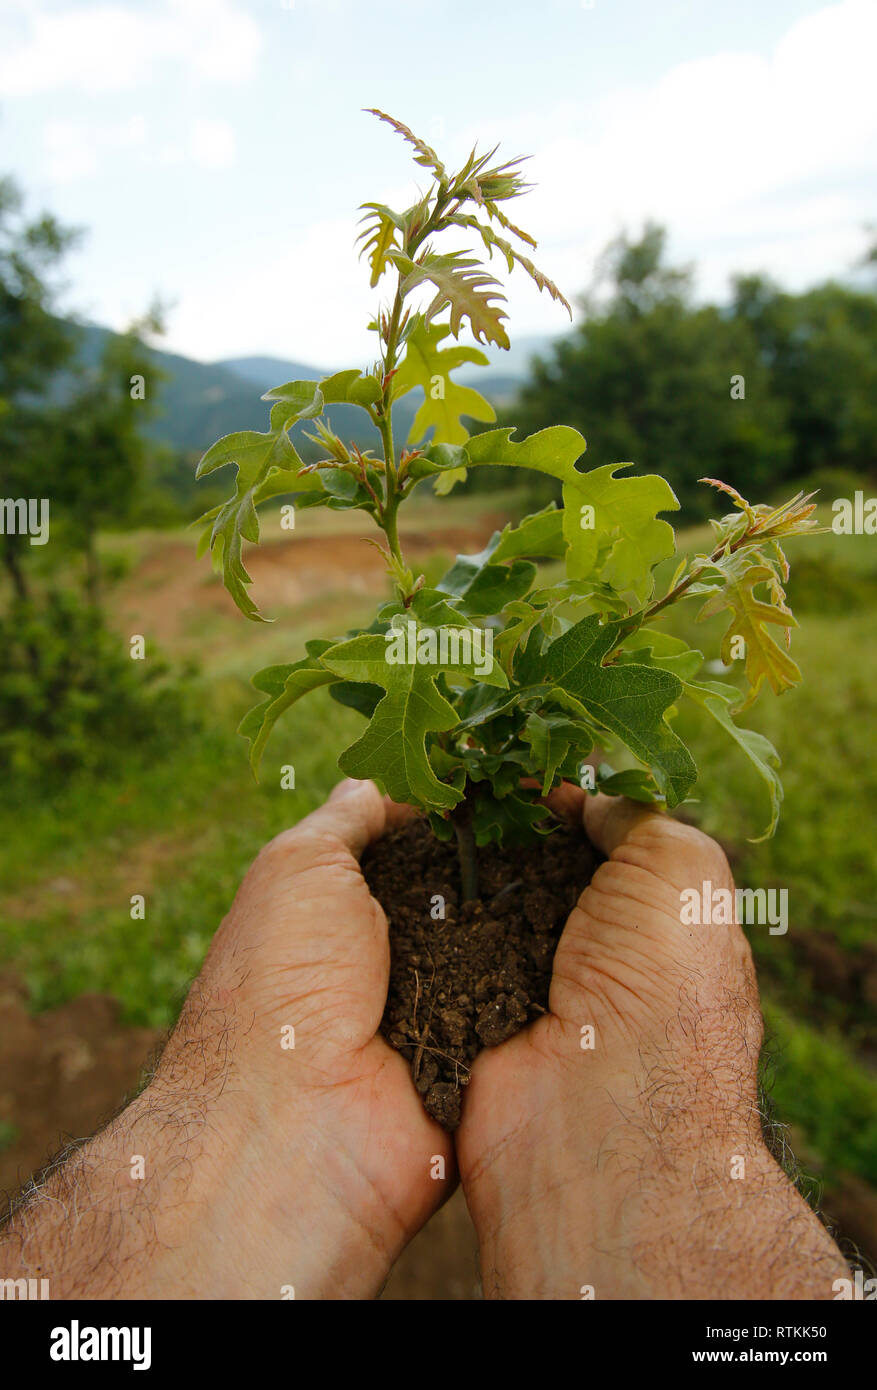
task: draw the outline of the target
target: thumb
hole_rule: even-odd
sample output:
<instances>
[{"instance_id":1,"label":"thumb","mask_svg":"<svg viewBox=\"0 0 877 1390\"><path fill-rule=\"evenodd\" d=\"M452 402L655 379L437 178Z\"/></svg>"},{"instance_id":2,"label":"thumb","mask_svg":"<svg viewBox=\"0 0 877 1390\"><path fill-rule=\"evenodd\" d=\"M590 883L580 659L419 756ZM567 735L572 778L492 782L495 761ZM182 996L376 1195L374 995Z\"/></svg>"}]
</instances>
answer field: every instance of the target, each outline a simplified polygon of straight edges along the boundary
<instances>
[{"instance_id":1,"label":"thumb","mask_svg":"<svg viewBox=\"0 0 877 1390\"><path fill-rule=\"evenodd\" d=\"M590 841L608 856L617 848L646 820L659 821L663 819L661 813L654 811L651 807L624 797L613 797L600 794L585 798L583 812L584 827Z\"/></svg>"},{"instance_id":2,"label":"thumb","mask_svg":"<svg viewBox=\"0 0 877 1390\"><path fill-rule=\"evenodd\" d=\"M378 838L386 831L403 823L412 813L412 808L396 804L388 797L382 796L374 782L347 779L334 787L326 803L306 817L290 832L327 834L340 839L357 859L369 843Z\"/></svg>"}]
</instances>

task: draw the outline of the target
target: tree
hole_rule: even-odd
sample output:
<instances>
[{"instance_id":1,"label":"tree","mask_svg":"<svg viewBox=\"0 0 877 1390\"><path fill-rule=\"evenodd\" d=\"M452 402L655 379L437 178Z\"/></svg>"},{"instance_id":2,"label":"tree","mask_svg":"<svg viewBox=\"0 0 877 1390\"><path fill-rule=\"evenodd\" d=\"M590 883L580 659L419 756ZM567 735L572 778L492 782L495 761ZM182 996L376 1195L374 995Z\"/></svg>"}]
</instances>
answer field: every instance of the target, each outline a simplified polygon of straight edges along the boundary
<instances>
[{"instance_id":1,"label":"tree","mask_svg":"<svg viewBox=\"0 0 877 1390\"><path fill-rule=\"evenodd\" d=\"M45 460L52 450L54 415L47 401L55 374L71 360L75 345L71 328L51 313L52 290L48 279L78 234L45 214L30 222L24 217L21 190L9 179L0 179L0 496L14 498L31 495L35 478L44 483L42 470L35 468L35 460ZM2 561L18 598L25 599L30 591L20 557L28 538L6 532L3 537Z\"/></svg>"},{"instance_id":2,"label":"tree","mask_svg":"<svg viewBox=\"0 0 877 1390\"><path fill-rule=\"evenodd\" d=\"M46 214L30 222L24 217L22 194L9 179L0 180L0 497L11 498L48 497L52 517L67 545L86 557L86 592L91 603L99 602L100 578L95 541L100 525L129 515L138 498L154 446L147 446L141 429L155 407L156 387L161 378L143 341L143 334L162 332L161 307L156 305L124 334L109 336L97 367L89 368L76 358L80 335L75 324L53 313L53 273L78 234ZM30 549L28 536L8 531L3 537L3 563L19 602L32 597L25 559Z\"/></svg>"},{"instance_id":3,"label":"tree","mask_svg":"<svg viewBox=\"0 0 877 1390\"><path fill-rule=\"evenodd\" d=\"M145 440L141 428L155 409L156 386L163 378L143 340L143 334L163 332L161 308L156 304L145 317L132 325L124 335L109 336L97 368L78 377L78 390L60 416L53 450L57 463L54 473L57 500L63 509L70 542L84 554L86 563L86 589L90 602L99 603L101 583L96 538L101 525L130 516L140 497L152 448Z\"/></svg>"},{"instance_id":4,"label":"tree","mask_svg":"<svg viewBox=\"0 0 877 1390\"><path fill-rule=\"evenodd\" d=\"M798 296L786 293L764 276L738 276L733 283L733 314L753 334L770 376L770 390L781 404L793 439L790 466L796 476L805 476L825 467L873 470L877 435L877 295L830 281Z\"/></svg>"},{"instance_id":5,"label":"tree","mask_svg":"<svg viewBox=\"0 0 877 1390\"><path fill-rule=\"evenodd\" d=\"M757 491L788 474L791 444L781 407L770 395L770 375L762 359L756 335L744 320L712 307L691 307L691 271L664 265L665 232L649 223L638 242L620 236L604 253L595 287L580 300L585 317L573 334L558 344L547 360L538 360L513 416L523 430L536 430L556 420L580 430L588 440L588 461L593 466L631 460L642 471L660 468L685 506L704 516L710 503L696 481L705 474L718 473L743 491ZM598 292L608 282L608 298Z\"/></svg>"}]
</instances>

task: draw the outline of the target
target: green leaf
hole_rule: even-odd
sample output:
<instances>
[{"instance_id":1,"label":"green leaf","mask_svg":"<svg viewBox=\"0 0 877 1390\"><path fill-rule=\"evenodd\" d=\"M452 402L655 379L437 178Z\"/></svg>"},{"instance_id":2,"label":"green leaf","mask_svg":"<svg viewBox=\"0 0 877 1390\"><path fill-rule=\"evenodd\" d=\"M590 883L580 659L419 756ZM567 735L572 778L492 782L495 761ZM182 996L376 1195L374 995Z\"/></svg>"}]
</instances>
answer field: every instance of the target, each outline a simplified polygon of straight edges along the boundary
<instances>
[{"instance_id":1,"label":"green leaf","mask_svg":"<svg viewBox=\"0 0 877 1390\"><path fill-rule=\"evenodd\" d=\"M476 844L480 846L495 842L508 845L525 844L532 840L534 832L547 833L553 826L547 827L543 824L550 814L545 806L533 799L528 799L528 792L520 791L498 798L483 792L473 800L472 823Z\"/></svg>"},{"instance_id":2,"label":"green leaf","mask_svg":"<svg viewBox=\"0 0 877 1390\"><path fill-rule=\"evenodd\" d=\"M601 665L604 657L616 646L619 639L619 624L602 624L597 614L584 618L538 653L531 653L531 642L522 656L516 674L523 684L540 680L559 687L580 702L589 717L619 737L641 762L651 769L670 807L679 804L696 778L696 767L687 749L666 723L665 712L682 693L682 684L673 674L654 667L632 664Z\"/></svg>"},{"instance_id":3,"label":"green leaf","mask_svg":"<svg viewBox=\"0 0 877 1390\"><path fill-rule=\"evenodd\" d=\"M568 426L554 426L514 443L511 429L492 430L472 437L461 452L465 459L429 452L422 467L436 471L460 466L497 465L523 467L552 475L562 482L563 501L562 526L567 545L567 572L570 578L598 577L619 593L629 593L637 602L643 602L653 589L652 569L675 551L673 527L656 516L658 512L678 509L679 504L667 482L656 475L617 479L618 470L632 465L610 465L583 473L574 466L586 447L584 437Z\"/></svg>"},{"instance_id":4,"label":"green leaf","mask_svg":"<svg viewBox=\"0 0 877 1390\"><path fill-rule=\"evenodd\" d=\"M483 269L478 261L459 252L442 255L433 253L425 254L416 262L402 253L390 251L390 256L401 273L400 289L404 296L427 279L436 287L437 293L425 311L424 318L427 324L446 307L450 306L450 331L458 338L463 322L467 318L476 341L492 342L507 350L511 343L501 321L508 316L493 300L506 301L498 280Z\"/></svg>"},{"instance_id":5,"label":"green leaf","mask_svg":"<svg viewBox=\"0 0 877 1390\"><path fill-rule=\"evenodd\" d=\"M570 578L588 578L595 572L618 593L629 594L639 603L646 602L653 590L652 570L659 562L675 554L674 530L667 522L657 519L657 512L678 509L679 504L669 484L657 475L623 478L614 476L620 468L629 468L631 464L614 464L581 473L577 472L563 484L564 531L568 544L567 570Z\"/></svg>"},{"instance_id":6,"label":"green leaf","mask_svg":"<svg viewBox=\"0 0 877 1390\"><path fill-rule=\"evenodd\" d=\"M586 450L585 438L576 430L567 426L558 425L541 430L519 442L510 440L514 429L506 428L481 433L472 437L461 451L462 461L470 466L493 465L520 467L544 473L566 482L576 476L575 462ZM453 466L449 460L443 466Z\"/></svg>"},{"instance_id":7,"label":"green leaf","mask_svg":"<svg viewBox=\"0 0 877 1390\"><path fill-rule=\"evenodd\" d=\"M684 683L684 691L700 705L727 731L749 759L768 788L771 812L768 826L761 836L752 838L751 843L758 843L773 836L779 819L783 796L783 788L778 773L781 762L777 751L767 738L755 731L739 728L731 717L731 709L739 699L739 692L735 687L719 682Z\"/></svg>"},{"instance_id":8,"label":"green leaf","mask_svg":"<svg viewBox=\"0 0 877 1390\"><path fill-rule=\"evenodd\" d=\"M270 402L283 402L290 407L289 423L295 420L313 418L319 415L323 409L324 399L318 383L314 381L294 380L272 389L262 395L261 399Z\"/></svg>"},{"instance_id":9,"label":"green leaf","mask_svg":"<svg viewBox=\"0 0 877 1390\"><path fill-rule=\"evenodd\" d=\"M683 682L694 679L701 667L704 659L703 653L688 646L686 642L662 631L642 628L625 639L624 649L619 656L620 661L640 661L646 664L658 666L673 673Z\"/></svg>"},{"instance_id":10,"label":"green leaf","mask_svg":"<svg viewBox=\"0 0 877 1390\"><path fill-rule=\"evenodd\" d=\"M641 769L626 769L616 772L610 765L603 763L598 769L595 790L607 795L623 796L646 804L663 803L663 799L651 774Z\"/></svg>"},{"instance_id":11,"label":"green leaf","mask_svg":"<svg viewBox=\"0 0 877 1390\"><path fill-rule=\"evenodd\" d=\"M458 555L454 564L436 586L440 592L454 596L458 601L459 610L469 617L484 617L502 613L509 603L519 600L528 592L537 572L536 566L530 561L516 559L510 564L495 564L490 561L494 543L489 543L485 550L475 555Z\"/></svg>"},{"instance_id":12,"label":"green leaf","mask_svg":"<svg viewBox=\"0 0 877 1390\"><path fill-rule=\"evenodd\" d=\"M457 733L480 726L501 714L518 706L533 694L545 689L545 687L535 687L525 690L520 687L498 691L490 687L482 685L473 685L466 690L459 702L458 709L459 721L457 727Z\"/></svg>"},{"instance_id":13,"label":"green leaf","mask_svg":"<svg viewBox=\"0 0 877 1390\"><path fill-rule=\"evenodd\" d=\"M457 627L470 627L474 626L453 602L449 602L449 596L438 589L425 587L418 590L407 605L400 599L392 599L379 610L378 618L381 623L390 624L394 618L406 619L413 616L424 626L437 628L442 626Z\"/></svg>"},{"instance_id":14,"label":"green leaf","mask_svg":"<svg viewBox=\"0 0 877 1390\"><path fill-rule=\"evenodd\" d=\"M334 683L339 678L323 666L317 655L310 655L296 663L268 667L257 673L252 680L253 687L268 694L269 698L249 712L241 722L238 732L250 739L250 763L253 773L257 775L266 743L280 715L306 693L321 686ZM311 650L330 649L332 642L309 643Z\"/></svg>"},{"instance_id":15,"label":"green leaf","mask_svg":"<svg viewBox=\"0 0 877 1390\"><path fill-rule=\"evenodd\" d=\"M571 747L575 747L581 757L585 755L594 747L589 727L576 723L563 715L548 714L544 715L534 712L528 716L521 734L522 740L530 745L535 767L542 775L542 796L548 795L558 769L567 757Z\"/></svg>"},{"instance_id":16,"label":"green leaf","mask_svg":"<svg viewBox=\"0 0 877 1390\"><path fill-rule=\"evenodd\" d=\"M397 400L417 386L423 389L425 398L414 419L408 438L409 445L422 439L430 428L434 429L433 442L462 444L469 436L461 421L463 415L479 421L492 422L495 418L494 408L473 388L455 383L449 374L463 364L489 365L489 359L478 349L462 344L441 351L438 345L451 333L447 324L427 324L419 317L407 340L405 356L393 379L393 401Z\"/></svg>"},{"instance_id":17,"label":"green leaf","mask_svg":"<svg viewBox=\"0 0 877 1390\"><path fill-rule=\"evenodd\" d=\"M252 620L262 620L257 607L247 592L247 587L252 581L242 562L242 543L244 539L256 544L259 539L259 524L255 503L257 494L275 470L282 470L286 479L292 484L303 465L286 432L295 416L291 401L278 401L271 409L271 428L268 432L244 431L226 436L215 443L203 456L198 466L196 477L203 477L230 463L237 467L234 496L215 513L210 536L210 547L220 550L225 585L240 610ZM312 403L320 393L312 382L313 390Z\"/></svg>"},{"instance_id":18,"label":"green leaf","mask_svg":"<svg viewBox=\"0 0 877 1390\"><path fill-rule=\"evenodd\" d=\"M458 713L436 688L436 677L442 672L456 672L473 677L473 663L454 658L453 650L433 664L388 660L394 633L363 635L333 646L321 657L324 665L342 679L379 685L385 692L361 738L344 752L338 763L342 771L355 778L374 778L394 800L410 802L431 809L449 809L462 799L462 793L435 778L427 754L426 737L453 729L458 721ZM490 671L477 675L482 682L500 687L507 685L506 677L496 662ZM449 629L431 629L437 639ZM421 632L412 618L418 638Z\"/></svg>"},{"instance_id":19,"label":"green leaf","mask_svg":"<svg viewBox=\"0 0 877 1390\"><path fill-rule=\"evenodd\" d=\"M329 376L319 383L325 405L346 403L358 405L366 410L380 399L382 392L381 383L374 374L361 374L358 369L347 369Z\"/></svg>"},{"instance_id":20,"label":"green leaf","mask_svg":"<svg viewBox=\"0 0 877 1390\"><path fill-rule=\"evenodd\" d=\"M330 696L339 703L355 710L370 719L384 694L381 687L370 683L338 680L329 690Z\"/></svg>"},{"instance_id":21,"label":"green leaf","mask_svg":"<svg viewBox=\"0 0 877 1390\"><path fill-rule=\"evenodd\" d=\"M516 528L508 524L499 536L491 557L495 563L519 557L542 558L562 558L566 548L563 532L563 515L553 502L541 511L527 517Z\"/></svg>"},{"instance_id":22,"label":"green leaf","mask_svg":"<svg viewBox=\"0 0 877 1390\"><path fill-rule=\"evenodd\" d=\"M766 624L780 626L788 646L791 626L797 626L795 618L783 602L784 595L778 587L775 572L767 564L748 562L746 556L734 555L716 564L725 576L725 588L709 597L698 615L697 622L729 609L732 616L722 642L721 654L726 666L731 665L735 655L731 646L734 638L743 638L746 674L750 689L748 697L736 707L739 711L754 703L766 678L776 695L791 688L802 679L798 666L767 630ZM754 587L766 584L774 600L766 603L755 596Z\"/></svg>"},{"instance_id":23,"label":"green leaf","mask_svg":"<svg viewBox=\"0 0 877 1390\"><path fill-rule=\"evenodd\" d=\"M504 663L510 660L517 648L525 643L530 634L542 621L545 609L535 607L531 602L517 601L506 604L503 614L506 626L496 637L494 643L495 649Z\"/></svg>"},{"instance_id":24,"label":"green leaf","mask_svg":"<svg viewBox=\"0 0 877 1390\"><path fill-rule=\"evenodd\" d=\"M521 467L544 473L562 480L575 474L574 461L585 451L585 440L578 431L566 426L553 426L534 434L519 442L511 440L512 427L485 432L471 437L464 446L434 445L410 465L410 472L415 478L439 473L436 492L449 491L455 481L464 479L469 466L498 466Z\"/></svg>"}]
</instances>

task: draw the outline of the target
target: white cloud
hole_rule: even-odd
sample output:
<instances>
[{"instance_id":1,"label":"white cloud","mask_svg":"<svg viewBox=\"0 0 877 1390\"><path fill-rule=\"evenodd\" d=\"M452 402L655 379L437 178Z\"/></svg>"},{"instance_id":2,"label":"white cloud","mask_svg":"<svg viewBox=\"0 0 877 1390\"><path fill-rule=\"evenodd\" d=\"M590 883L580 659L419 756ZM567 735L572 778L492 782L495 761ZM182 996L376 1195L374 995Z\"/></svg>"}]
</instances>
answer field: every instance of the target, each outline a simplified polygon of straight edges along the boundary
<instances>
[{"instance_id":1,"label":"white cloud","mask_svg":"<svg viewBox=\"0 0 877 1390\"><path fill-rule=\"evenodd\" d=\"M43 143L46 153L45 173L57 184L66 184L94 175L98 170L102 155L108 151L143 151L147 145L147 125L144 116L135 114L115 126L102 123L57 118L47 121L43 129Z\"/></svg>"},{"instance_id":2,"label":"white cloud","mask_svg":"<svg viewBox=\"0 0 877 1390\"><path fill-rule=\"evenodd\" d=\"M245 80L254 72L262 42L258 25L235 0L161 0L141 10L128 9L117 3L100 3L57 10L42 9L34 4L19 20L8 22L0 62L0 94L7 98L36 95L50 91L73 90L89 94L126 90L149 83L159 66L175 62L197 77L222 82Z\"/></svg>"},{"instance_id":3,"label":"white cloud","mask_svg":"<svg viewBox=\"0 0 877 1390\"><path fill-rule=\"evenodd\" d=\"M874 193L877 171L877 104L874 100L873 60L877 47L877 0L846 0L793 24L770 56L731 51L678 65L653 84L625 88L599 104L576 103L518 118L504 148L520 145L537 150L529 169L539 185L521 208L521 221L541 240L538 261L567 291L583 289L596 253L623 225L635 231L648 215L671 228L674 255L699 261L701 291L720 296L730 270L761 267L797 285L843 270L862 245L859 228L876 211ZM510 300L518 332L562 330L556 307L515 282L511 281Z\"/></svg>"},{"instance_id":4,"label":"white cloud","mask_svg":"<svg viewBox=\"0 0 877 1390\"><path fill-rule=\"evenodd\" d=\"M170 325L172 341L183 351L204 359L269 351L328 367L356 365L376 356L376 338L364 330L375 309L375 291L369 289L364 263L357 262L354 240L358 230L355 215L313 223L303 234L285 242L279 255L275 243L251 246L243 262L234 246L213 248L202 282L178 296ZM215 285L222 284L222 295L216 295Z\"/></svg>"},{"instance_id":5,"label":"white cloud","mask_svg":"<svg viewBox=\"0 0 877 1390\"><path fill-rule=\"evenodd\" d=\"M722 298L730 270L765 269L794 288L845 270L862 247L861 224L877 218L877 114L871 69L877 45L877 0L845 0L794 23L770 53L729 51L678 64L653 81L616 88L610 99L589 102L584 95L549 108L497 110L490 128L441 131L424 124L442 154L454 145L464 159L476 136L483 147L500 139L505 152L534 151L527 175L539 185L514 216L541 241L535 260L571 296L586 286L597 253L624 225L634 231L648 215L669 226L673 259L697 261L701 293ZM266 351L332 367L367 359L374 346L364 328L376 302L353 247L357 214L316 222L289 242L280 205L258 243L241 243L230 226L228 241L194 254L173 284L162 287L178 301L171 325L173 343L179 350L206 358ZM563 331L568 322L563 310L516 271L507 283L513 337ZM188 158L217 169L234 156L234 138L207 119L200 135L184 125L175 147L145 155L158 163L181 163ZM412 190L374 189L393 205ZM319 216L324 195L316 181L312 206Z\"/></svg>"},{"instance_id":6,"label":"white cloud","mask_svg":"<svg viewBox=\"0 0 877 1390\"><path fill-rule=\"evenodd\" d=\"M88 130L79 123L65 120L54 120L47 122L43 132L43 140L46 152L46 171L57 184L71 182L95 173L98 163L94 143L89 139Z\"/></svg>"},{"instance_id":7,"label":"white cloud","mask_svg":"<svg viewBox=\"0 0 877 1390\"><path fill-rule=\"evenodd\" d=\"M555 108L497 118L490 130L459 132L461 148L501 140L504 151L534 150L528 173L539 185L520 207L520 221L540 239L536 261L571 296L586 287L599 251L624 226L635 232L647 216L669 226L673 259L697 261L700 293L722 299L731 271L764 269L795 288L844 271L862 248L861 224L877 212L872 190L877 186L877 104L873 99L872 55L877 51L877 0L845 0L793 24L771 54L724 52L675 66L654 82L619 89L599 104L566 100ZM279 259L252 257L245 273L229 267L223 283L237 282L214 325L200 303L182 301L173 328L190 350L213 356L236 350L232 339L245 339L249 349L285 353L332 366L368 348L362 325L375 304L352 252L353 221L323 223ZM562 308L537 291L519 270L508 279L495 259L493 269L506 283L513 335L563 332L569 322Z\"/></svg>"},{"instance_id":8,"label":"white cloud","mask_svg":"<svg viewBox=\"0 0 877 1390\"><path fill-rule=\"evenodd\" d=\"M195 163L208 168L225 168L234 163L236 152L236 142L234 132L230 124L224 120L200 120L194 123L189 138L188 149L190 157Z\"/></svg>"}]
</instances>

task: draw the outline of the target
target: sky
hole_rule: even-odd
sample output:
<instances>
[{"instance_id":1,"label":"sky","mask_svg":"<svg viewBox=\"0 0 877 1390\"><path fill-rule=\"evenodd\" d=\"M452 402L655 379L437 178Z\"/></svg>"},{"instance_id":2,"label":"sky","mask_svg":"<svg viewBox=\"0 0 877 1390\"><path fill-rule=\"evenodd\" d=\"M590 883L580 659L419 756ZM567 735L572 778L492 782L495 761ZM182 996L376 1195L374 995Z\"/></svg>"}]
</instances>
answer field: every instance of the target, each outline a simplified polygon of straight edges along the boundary
<instances>
[{"instance_id":1,"label":"sky","mask_svg":"<svg viewBox=\"0 0 877 1390\"><path fill-rule=\"evenodd\" d=\"M168 307L165 348L204 360L259 353L331 367L361 366L375 355L367 325L377 299L354 249L359 204L368 199L404 206L413 199L418 174L401 139L361 108L377 105L414 127L452 165L476 143L531 157L527 175L538 187L515 207L515 218L539 239L538 263L571 298L587 286L606 240L653 217L668 227L671 260L696 263L698 297L722 300L732 271L764 270L793 290L848 271L866 247L865 224L877 222L877 0L846 0L830 5L791 0L551 0L143 0L0 0L0 170L19 180L31 212L46 208L87 233L65 264L62 306L92 320L120 329L159 295ZM560 333L569 325L564 311L517 273L509 278L507 293L512 337Z\"/></svg>"}]
</instances>

